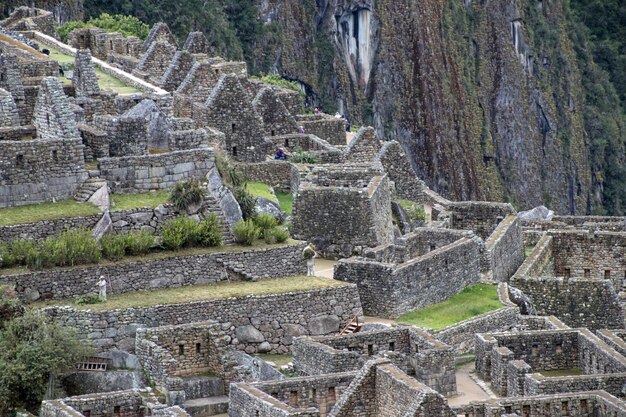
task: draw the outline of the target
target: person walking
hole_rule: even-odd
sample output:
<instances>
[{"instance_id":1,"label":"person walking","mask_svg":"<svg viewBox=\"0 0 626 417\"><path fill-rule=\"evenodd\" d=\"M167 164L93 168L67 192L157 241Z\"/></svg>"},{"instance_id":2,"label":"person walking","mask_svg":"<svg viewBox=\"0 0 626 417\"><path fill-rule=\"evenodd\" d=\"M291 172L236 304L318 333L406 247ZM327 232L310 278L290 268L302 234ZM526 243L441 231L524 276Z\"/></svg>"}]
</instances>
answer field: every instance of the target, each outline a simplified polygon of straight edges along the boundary
<instances>
[{"instance_id":1,"label":"person walking","mask_svg":"<svg viewBox=\"0 0 626 417\"><path fill-rule=\"evenodd\" d=\"M107 282L104 276L105 275L101 275L99 280L97 284L99 292L99 296L105 301L107 300Z\"/></svg>"}]
</instances>

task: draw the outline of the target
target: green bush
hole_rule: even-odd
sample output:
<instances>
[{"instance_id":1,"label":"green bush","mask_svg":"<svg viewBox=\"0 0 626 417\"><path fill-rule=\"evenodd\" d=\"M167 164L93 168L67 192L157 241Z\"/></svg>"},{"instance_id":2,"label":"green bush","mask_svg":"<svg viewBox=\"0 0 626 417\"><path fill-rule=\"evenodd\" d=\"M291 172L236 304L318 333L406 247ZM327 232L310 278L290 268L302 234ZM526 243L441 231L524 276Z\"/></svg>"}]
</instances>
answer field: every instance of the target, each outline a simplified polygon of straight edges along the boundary
<instances>
[{"instance_id":1,"label":"green bush","mask_svg":"<svg viewBox=\"0 0 626 417\"><path fill-rule=\"evenodd\" d=\"M242 186L244 182L243 176L237 169L231 161L229 157L222 152L215 152L215 162L216 166L224 184L226 184L229 188L238 187Z\"/></svg>"},{"instance_id":2,"label":"green bush","mask_svg":"<svg viewBox=\"0 0 626 417\"><path fill-rule=\"evenodd\" d=\"M63 42L67 42L70 33L75 29L87 27L97 27L103 29L108 32L116 32L120 33L126 37L131 36L137 36L144 41L148 35L150 30L150 26L144 23L136 17L118 14L112 15L107 13L103 13L96 18L90 18L87 22L77 21L70 21L58 27L57 32Z\"/></svg>"},{"instance_id":3,"label":"green bush","mask_svg":"<svg viewBox=\"0 0 626 417\"><path fill-rule=\"evenodd\" d=\"M4 267L6 268L11 267L17 264L17 260L11 251L9 245L4 243L0 243L0 267Z\"/></svg>"},{"instance_id":4,"label":"green bush","mask_svg":"<svg viewBox=\"0 0 626 417\"><path fill-rule=\"evenodd\" d=\"M250 246L253 245L254 241L258 239L261 233L260 229L256 226L252 220L239 220L233 228L233 232L235 236L235 241L241 244Z\"/></svg>"},{"instance_id":5,"label":"green bush","mask_svg":"<svg viewBox=\"0 0 626 417\"><path fill-rule=\"evenodd\" d=\"M409 207L406 211L408 216L411 221L424 221L425 219L425 213L424 209L421 205L414 204L414 205Z\"/></svg>"},{"instance_id":6,"label":"green bush","mask_svg":"<svg viewBox=\"0 0 626 417\"><path fill-rule=\"evenodd\" d=\"M25 265L27 258L31 257L37 250L34 240L28 239L21 239L15 238L10 241L8 246L12 257L14 258L16 264Z\"/></svg>"},{"instance_id":7,"label":"green bush","mask_svg":"<svg viewBox=\"0 0 626 417\"><path fill-rule=\"evenodd\" d=\"M126 253L127 243L127 239L125 235L119 234L106 234L100 239L100 243L102 254L104 258L113 261L118 260L124 257Z\"/></svg>"},{"instance_id":8,"label":"green bush","mask_svg":"<svg viewBox=\"0 0 626 417\"><path fill-rule=\"evenodd\" d=\"M211 213L208 218L202 221L198 224L196 224L193 236L193 243L205 247L214 247L222 245L222 230L221 225L215 213Z\"/></svg>"},{"instance_id":9,"label":"green bush","mask_svg":"<svg viewBox=\"0 0 626 417\"><path fill-rule=\"evenodd\" d=\"M255 216L253 220L255 224L260 230L261 238L265 238L267 232L273 229L278 225L278 221L271 214L265 213L260 213Z\"/></svg>"},{"instance_id":10,"label":"green bush","mask_svg":"<svg viewBox=\"0 0 626 417\"><path fill-rule=\"evenodd\" d=\"M256 202L256 198L249 194L245 188L241 187L237 187L232 190L234 196L238 203L242 212L243 217L245 220L252 219L256 212L255 208Z\"/></svg>"},{"instance_id":11,"label":"green bush","mask_svg":"<svg viewBox=\"0 0 626 417\"><path fill-rule=\"evenodd\" d=\"M310 152L304 151L299 146L289 159L289 161L295 163L312 164L316 164L318 161L317 155Z\"/></svg>"},{"instance_id":12,"label":"green bush","mask_svg":"<svg viewBox=\"0 0 626 417\"><path fill-rule=\"evenodd\" d=\"M162 236L163 240L163 246L168 249L177 250L191 243L195 235L196 226L196 222L192 219L184 217L179 217L166 221L163 226Z\"/></svg>"},{"instance_id":13,"label":"green bush","mask_svg":"<svg viewBox=\"0 0 626 417\"><path fill-rule=\"evenodd\" d=\"M99 244L92 236L92 232L86 229L79 229L77 230L66 230L57 236L49 237L39 244L38 253L36 257L30 256L27 261L29 266L36 268L55 266L70 266L82 264L97 263L101 258L101 252Z\"/></svg>"},{"instance_id":14,"label":"green bush","mask_svg":"<svg viewBox=\"0 0 626 417\"><path fill-rule=\"evenodd\" d=\"M265 231L264 235L264 239L267 244L282 243L289 239L290 235L288 231L285 227L277 226L273 228Z\"/></svg>"},{"instance_id":15,"label":"green bush","mask_svg":"<svg viewBox=\"0 0 626 417\"><path fill-rule=\"evenodd\" d=\"M80 21L70 21L58 27L57 28L57 32L60 37L62 42L66 43L69 35L73 30L80 28L88 27L89 25L87 23Z\"/></svg>"},{"instance_id":16,"label":"green bush","mask_svg":"<svg viewBox=\"0 0 626 417\"><path fill-rule=\"evenodd\" d=\"M195 179L190 179L179 182L175 185L170 194L169 201L180 211L185 210L192 205L199 204L203 201L204 196L204 192L202 189L199 181Z\"/></svg>"},{"instance_id":17,"label":"green bush","mask_svg":"<svg viewBox=\"0 0 626 417\"><path fill-rule=\"evenodd\" d=\"M87 295L82 295L74 296L74 304L78 305L93 304L103 303L105 301L99 295L89 294Z\"/></svg>"},{"instance_id":18,"label":"green bush","mask_svg":"<svg viewBox=\"0 0 626 417\"><path fill-rule=\"evenodd\" d=\"M141 231L131 232L126 235L126 249L128 254L133 255L140 255L148 253L154 244L154 237L152 233L147 231Z\"/></svg>"}]
</instances>

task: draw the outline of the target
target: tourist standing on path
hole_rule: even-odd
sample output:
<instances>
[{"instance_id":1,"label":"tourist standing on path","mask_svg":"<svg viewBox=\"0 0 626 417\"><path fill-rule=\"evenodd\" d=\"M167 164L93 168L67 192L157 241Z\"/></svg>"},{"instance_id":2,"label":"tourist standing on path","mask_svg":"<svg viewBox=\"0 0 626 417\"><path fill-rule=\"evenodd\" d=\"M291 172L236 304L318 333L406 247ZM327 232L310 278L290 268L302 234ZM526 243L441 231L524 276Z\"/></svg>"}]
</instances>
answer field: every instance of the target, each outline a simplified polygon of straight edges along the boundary
<instances>
[{"instance_id":1,"label":"tourist standing on path","mask_svg":"<svg viewBox=\"0 0 626 417\"><path fill-rule=\"evenodd\" d=\"M304 248L302 253L307 262L307 276L314 276L314 269L315 257L317 257L317 254L315 250L315 246L311 243L310 243Z\"/></svg>"},{"instance_id":2,"label":"tourist standing on path","mask_svg":"<svg viewBox=\"0 0 626 417\"><path fill-rule=\"evenodd\" d=\"M105 275L101 275L99 280L97 284L99 291L99 295L105 302L107 299L107 282L104 276Z\"/></svg>"}]
</instances>

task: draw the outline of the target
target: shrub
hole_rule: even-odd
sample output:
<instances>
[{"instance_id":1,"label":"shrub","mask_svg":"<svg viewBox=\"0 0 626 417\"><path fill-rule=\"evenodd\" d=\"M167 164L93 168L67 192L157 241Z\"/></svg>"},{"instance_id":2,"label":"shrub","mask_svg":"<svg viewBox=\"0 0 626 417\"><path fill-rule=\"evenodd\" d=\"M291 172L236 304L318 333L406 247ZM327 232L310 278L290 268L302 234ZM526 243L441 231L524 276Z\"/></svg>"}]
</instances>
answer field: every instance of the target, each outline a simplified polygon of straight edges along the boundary
<instances>
[{"instance_id":1,"label":"shrub","mask_svg":"<svg viewBox=\"0 0 626 417\"><path fill-rule=\"evenodd\" d=\"M235 236L235 241L241 244L250 246L259 238L260 234L260 229L256 226L252 220L239 220L233 228L233 232Z\"/></svg>"},{"instance_id":2,"label":"shrub","mask_svg":"<svg viewBox=\"0 0 626 417\"><path fill-rule=\"evenodd\" d=\"M17 260L11 251L9 245L4 243L0 243L0 267L4 267L7 268L13 266L17 264Z\"/></svg>"},{"instance_id":3,"label":"shrub","mask_svg":"<svg viewBox=\"0 0 626 417\"><path fill-rule=\"evenodd\" d=\"M261 237L265 238L267 232L275 228L278 224L277 220L271 214L265 213L259 213L253 219L256 226L260 229Z\"/></svg>"},{"instance_id":4,"label":"shrub","mask_svg":"<svg viewBox=\"0 0 626 417\"><path fill-rule=\"evenodd\" d=\"M221 225L215 213L211 213L208 218L196 225L193 237L193 242L198 245L208 247L222 246L222 230Z\"/></svg>"},{"instance_id":5,"label":"shrub","mask_svg":"<svg viewBox=\"0 0 626 417\"><path fill-rule=\"evenodd\" d=\"M20 264L22 265L26 264L26 259L30 256L37 251L36 246L34 241L30 239L20 239L16 238L11 240L8 244L11 255L14 259L16 264Z\"/></svg>"},{"instance_id":6,"label":"shrub","mask_svg":"<svg viewBox=\"0 0 626 417\"><path fill-rule=\"evenodd\" d=\"M266 243L271 244L278 243L282 243L289 239L289 232L283 227L277 226L273 228L266 231L264 235L264 239Z\"/></svg>"},{"instance_id":7,"label":"shrub","mask_svg":"<svg viewBox=\"0 0 626 417\"><path fill-rule=\"evenodd\" d=\"M204 196L204 192L201 187L199 181L195 179L189 179L178 183L175 185L170 194L169 201L180 211L185 210L192 205L199 204L203 201Z\"/></svg>"},{"instance_id":8,"label":"shrub","mask_svg":"<svg viewBox=\"0 0 626 417\"><path fill-rule=\"evenodd\" d=\"M92 294L88 294L86 295L82 295L74 296L74 304L78 305L93 304L103 303L105 301L98 295Z\"/></svg>"},{"instance_id":9,"label":"shrub","mask_svg":"<svg viewBox=\"0 0 626 417\"><path fill-rule=\"evenodd\" d=\"M166 221L163 226L162 236L163 240L163 246L169 249L176 250L182 248L182 247L191 243L195 234L196 226L196 222L192 219L184 217L179 217Z\"/></svg>"},{"instance_id":10,"label":"shrub","mask_svg":"<svg viewBox=\"0 0 626 417\"><path fill-rule=\"evenodd\" d=\"M126 252L127 244L127 239L125 235L119 234L107 234L100 239L100 243L102 254L106 259L115 261L123 258Z\"/></svg>"},{"instance_id":11,"label":"shrub","mask_svg":"<svg viewBox=\"0 0 626 417\"><path fill-rule=\"evenodd\" d=\"M97 263L101 258L101 251L98 243L93 237L91 231L84 229L66 230L59 235L45 239L39 246L38 259L29 258L29 265L37 268L51 266L69 266L82 264Z\"/></svg>"},{"instance_id":12,"label":"shrub","mask_svg":"<svg viewBox=\"0 0 626 417\"><path fill-rule=\"evenodd\" d=\"M127 252L131 255L140 255L148 253L154 244L154 235L150 232L141 230L143 231L130 232L126 236L126 248Z\"/></svg>"},{"instance_id":13,"label":"shrub","mask_svg":"<svg viewBox=\"0 0 626 417\"><path fill-rule=\"evenodd\" d=\"M241 187L236 187L233 191L233 195L237 201L241 209L243 218L246 220L253 218L256 212L255 208L256 202L256 198L249 194L245 188Z\"/></svg>"},{"instance_id":14,"label":"shrub","mask_svg":"<svg viewBox=\"0 0 626 417\"><path fill-rule=\"evenodd\" d=\"M84 22L80 21L69 21L61 26L57 27L57 32L62 41L62 42L66 43L69 35L73 30L80 28L88 27L89 25Z\"/></svg>"},{"instance_id":15,"label":"shrub","mask_svg":"<svg viewBox=\"0 0 626 417\"><path fill-rule=\"evenodd\" d=\"M421 205L415 204L406 209L407 215L408 215L410 220L414 222L417 221L424 221L425 219L425 213L424 209Z\"/></svg>"},{"instance_id":16,"label":"shrub","mask_svg":"<svg viewBox=\"0 0 626 417\"><path fill-rule=\"evenodd\" d=\"M289 159L289 161L295 163L312 164L316 164L318 161L317 155L310 152L304 151L299 146Z\"/></svg>"},{"instance_id":17,"label":"shrub","mask_svg":"<svg viewBox=\"0 0 626 417\"><path fill-rule=\"evenodd\" d=\"M239 187L243 185L244 179L242 175L232 163L228 156L224 155L223 152L215 152L215 163L219 173L222 179L223 183L230 187Z\"/></svg>"}]
</instances>

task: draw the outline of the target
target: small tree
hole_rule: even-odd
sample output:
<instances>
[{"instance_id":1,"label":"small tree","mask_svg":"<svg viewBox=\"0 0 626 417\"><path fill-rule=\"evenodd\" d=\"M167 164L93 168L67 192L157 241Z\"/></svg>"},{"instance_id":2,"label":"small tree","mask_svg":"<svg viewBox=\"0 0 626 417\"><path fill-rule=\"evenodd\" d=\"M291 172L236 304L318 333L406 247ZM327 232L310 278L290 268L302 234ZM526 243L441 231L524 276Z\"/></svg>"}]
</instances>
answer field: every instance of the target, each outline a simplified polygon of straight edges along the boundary
<instances>
[{"instance_id":1,"label":"small tree","mask_svg":"<svg viewBox=\"0 0 626 417\"><path fill-rule=\"evenodd\" d=\"M33 312L28 312L24 316L18 317L6 323L4 329L0 330L0 416L11 415L17 408L24 408L31 412L36 413L45 394L50 376L75 366L79 359L91 353L91 348L79 341L74 331L46 321L45 317Z\"/></svg>"}]
</instances>

